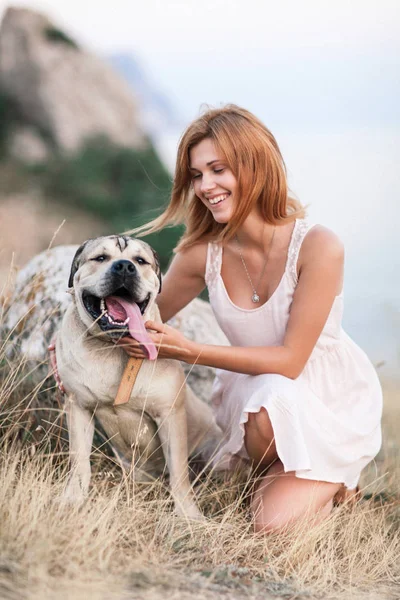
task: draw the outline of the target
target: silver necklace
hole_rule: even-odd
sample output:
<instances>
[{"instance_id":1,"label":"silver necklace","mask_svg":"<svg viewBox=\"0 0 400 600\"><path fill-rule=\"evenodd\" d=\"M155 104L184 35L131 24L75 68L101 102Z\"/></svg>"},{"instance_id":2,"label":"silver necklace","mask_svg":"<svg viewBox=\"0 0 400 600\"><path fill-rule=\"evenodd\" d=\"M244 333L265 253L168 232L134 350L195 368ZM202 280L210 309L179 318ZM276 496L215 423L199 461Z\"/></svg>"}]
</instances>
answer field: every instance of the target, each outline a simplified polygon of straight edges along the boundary
<instances>
[{"instance_id":1,"label":"silver necklace","mask_svg":"<svg viewBox=\"0 0 400 600\"><path fill-rule=\"evenodd\" d=\"M237 244L241 260L248 279L250 283L253 293L251 298L252 302L256 303L260 302L260 297L256 290L259 286L264 275L267 264L272 246L276 228L275 225L272 235L271 240L269 244L267 253L263 268L256 287L253 284L246 265L242 252L240 243L237 235L235 235L235 239Z\"/></svg>"}]
</instances>

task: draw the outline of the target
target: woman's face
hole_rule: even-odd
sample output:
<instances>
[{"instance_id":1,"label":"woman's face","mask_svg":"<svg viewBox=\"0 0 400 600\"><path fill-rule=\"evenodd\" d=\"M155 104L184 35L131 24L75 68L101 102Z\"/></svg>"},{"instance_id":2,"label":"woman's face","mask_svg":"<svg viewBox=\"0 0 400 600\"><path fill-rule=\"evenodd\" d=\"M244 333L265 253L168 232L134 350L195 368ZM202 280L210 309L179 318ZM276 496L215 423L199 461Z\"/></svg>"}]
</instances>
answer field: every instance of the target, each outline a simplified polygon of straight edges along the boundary
<instances>
[{"instance_id":1,"label":"woman's face","mask_svg":"<svg viewBox=\"0 0 400 600\"><path fill-rule=\"evenodd\" d=\"M190 169L192 176L192 181L195 194L211 212L215 220L220 223L227 223L230 219L233 213L234 203L238 200L235 196L237 189L237 180L228 166L223 156L217 151L213 142L210 138L206 138L193 147L190 151Z\"/></svg>"}]
</instances>

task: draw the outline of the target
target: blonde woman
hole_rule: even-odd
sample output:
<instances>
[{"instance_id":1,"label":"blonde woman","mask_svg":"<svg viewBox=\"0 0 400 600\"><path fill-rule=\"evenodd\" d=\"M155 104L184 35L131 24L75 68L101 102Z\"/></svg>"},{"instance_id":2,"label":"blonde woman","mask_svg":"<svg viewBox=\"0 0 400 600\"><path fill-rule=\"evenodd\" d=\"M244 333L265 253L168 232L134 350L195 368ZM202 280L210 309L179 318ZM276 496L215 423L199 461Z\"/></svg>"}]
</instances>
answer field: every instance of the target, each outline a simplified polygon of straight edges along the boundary
<instances>
[{"instance_id":1,"label":"blonde woman","mask_svg":"<svg viewBox=\"0 0 400 600\"><path fill-rule=\"evenodd\" d=\"M170 326L147 322L159 356L218 368L212 401L217 421L225 433L225 439L214 460L220 467L229 468L241 459L252 462L261 474L252 502L255 530L264 532L280 530L306 515L320 520L331 511L334 496L342 489L354 490L365 465L373 459L381 445L381 388L374 370L367 357L342 329L344 249L334 232L320 225L309 225L301 204L289 196L284 162L275 138L252 113L233 105L221 109L209 110L189 126L179 145L171 202L163 214L143 228L142 232L154 232L172 224L184 223L186 229L164 280L158 303L163 321L168 321L207 286L211 305L219 324L231 343L228 347L201 345L189 340ZM126 337L122 342L130 356L145 357L139 345Z\"/></svg>"}]
</instances>

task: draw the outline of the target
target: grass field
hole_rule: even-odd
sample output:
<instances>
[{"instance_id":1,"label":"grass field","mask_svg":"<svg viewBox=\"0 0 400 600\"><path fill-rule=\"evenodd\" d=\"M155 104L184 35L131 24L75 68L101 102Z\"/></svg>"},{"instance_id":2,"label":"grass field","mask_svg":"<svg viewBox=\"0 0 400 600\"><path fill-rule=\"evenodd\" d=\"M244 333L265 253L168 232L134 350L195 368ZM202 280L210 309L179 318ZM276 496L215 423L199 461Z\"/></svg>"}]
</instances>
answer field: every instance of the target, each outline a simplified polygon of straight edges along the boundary
<instances>
[{"instance_id":1,"label":"grass field","mask_svg":"<svg viewBox=\"0 0 400 600\"><path fill-rule=\"evenodd\" d=\"M227 476L202 476L194 484L201 511L208 517L205 522L189 522L174 515L166 479L137 485L101 447L94 451L92 459L93 475L90 496L81 508L65 506L59 502L68 467L64 417L61 406L42 417L42 425L38 427L37 386L33 391L22 369L8 364L3 347L0 388L1 417L0 506L0 599L99 599L230 598L389 598L400 598L400 385L384 381L384 445L375 462L366 469L361 482L364 499L354 507L337 506L327 520L313 528L303 522L290 531L266 536L253 534L248 499L251 483L238 473Z\"/></svg>"}]
</instances>

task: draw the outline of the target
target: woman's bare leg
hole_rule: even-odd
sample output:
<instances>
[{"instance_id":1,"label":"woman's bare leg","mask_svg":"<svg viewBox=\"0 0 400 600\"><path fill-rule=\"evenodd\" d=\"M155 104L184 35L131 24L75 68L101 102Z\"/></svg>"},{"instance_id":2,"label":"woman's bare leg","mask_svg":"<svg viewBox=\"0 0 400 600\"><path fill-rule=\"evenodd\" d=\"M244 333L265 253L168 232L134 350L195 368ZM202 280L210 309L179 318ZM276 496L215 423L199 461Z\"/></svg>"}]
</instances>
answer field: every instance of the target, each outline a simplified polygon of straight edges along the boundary
<instances>
[{"instance_id":1,"label":"woman's bare leg","mask_svg":"<svg viewBox=\"0 0 400 600\"><path fill-rule=\"evenodd\" d=\"M264 468L264 473L259 482L253 496L251 505L254 518L254 527L256 532L266 532L276 531L284 528L301 518L310 518L314 524L329 515L332 509L334 496L340 488L341 484L303 479L296 477L293 472L284 473L283 466L277 455L272 425L267 410L261 407L261 411L250 415L245 427L245 446L248 454L257 470Z\"/></svg>"},{"instance_id":2,"label":"woman's bare leg","mask_svg":"<svg viewBox=\"0 0 400 600\"><path fill-rule=\"evenodd\" d=\"M253 497L251 506L254 519L254 528L256 532L271 532L280 530L285 528L301 518L310 519L314 525L327 517L331 512L333 504L333 498L341 484L303 479L296 477L293 472L284 473L282 463L278 460L260 480Z\"/></svg>"},{"instance_id":3,"label":"woman's bare leg","mask_svg":"<svg viewBox=\"0 0 400 600\"><path fill-rule=\"evenodd\" d=\"M248 413L248 420L245 426L245 436L244 440L247 453L252 460L254 469L259 470L270 467L278 458L276 450L273 428L267 411L262 407L258 413Z\"/></svg>"}]
</instances>

